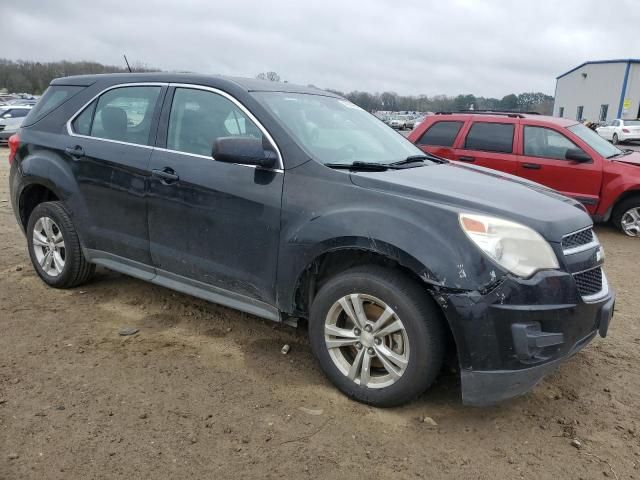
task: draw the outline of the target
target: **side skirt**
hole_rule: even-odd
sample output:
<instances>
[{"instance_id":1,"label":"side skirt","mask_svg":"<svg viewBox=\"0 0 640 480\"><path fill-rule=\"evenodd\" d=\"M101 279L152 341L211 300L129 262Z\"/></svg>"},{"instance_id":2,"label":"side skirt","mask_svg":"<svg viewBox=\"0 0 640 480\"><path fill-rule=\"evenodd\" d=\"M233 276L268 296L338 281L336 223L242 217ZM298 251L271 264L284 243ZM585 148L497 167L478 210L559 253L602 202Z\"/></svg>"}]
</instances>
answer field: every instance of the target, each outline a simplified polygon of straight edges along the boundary
<instances>
[{"instance_id":1,"label":"side skirt","mask_svg":"<svg viewBox=\"0 0 640 480\"><path fill-rule=\"evenodd\" d=\"M275 307L264 302L217 287L181 276L115 255L101 251L89 249L84 249L84 254L88 261L112 270L199 298L263 318L278 322L282 321L279 310Z\"/></svg>"}]
</instances>

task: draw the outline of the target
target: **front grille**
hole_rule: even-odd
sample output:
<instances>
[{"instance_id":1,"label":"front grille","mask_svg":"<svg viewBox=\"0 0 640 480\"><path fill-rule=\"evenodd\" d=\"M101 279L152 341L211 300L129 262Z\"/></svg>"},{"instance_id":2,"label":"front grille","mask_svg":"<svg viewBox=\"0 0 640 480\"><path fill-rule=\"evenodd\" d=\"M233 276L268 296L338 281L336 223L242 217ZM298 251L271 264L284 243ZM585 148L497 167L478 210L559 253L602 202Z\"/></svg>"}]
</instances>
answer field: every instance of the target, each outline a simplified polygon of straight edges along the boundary
<instances>
[{"instance_id":1,"label":"front grille","mask_svg":"<svg viewBox=\"0 0 640 480\"><path fill-rule=\"evenodd\" d=\"M563 238L562 243L562 247L564 251L570 250L591 243L595 240L593 230L590 226L589 228L567 235Z\"/></svg>"},{"instance_id":2,"label":"front grille","mask_svg":"<svg viewBox=\"0 0 640 480\"><path fill-rule=\"evenodd\" d=\"M578 290L582 296L590 296L599 293L603 288L603 276L601 266L587 271L575 274L574 277Z\"/></svg>"}]
</instances>

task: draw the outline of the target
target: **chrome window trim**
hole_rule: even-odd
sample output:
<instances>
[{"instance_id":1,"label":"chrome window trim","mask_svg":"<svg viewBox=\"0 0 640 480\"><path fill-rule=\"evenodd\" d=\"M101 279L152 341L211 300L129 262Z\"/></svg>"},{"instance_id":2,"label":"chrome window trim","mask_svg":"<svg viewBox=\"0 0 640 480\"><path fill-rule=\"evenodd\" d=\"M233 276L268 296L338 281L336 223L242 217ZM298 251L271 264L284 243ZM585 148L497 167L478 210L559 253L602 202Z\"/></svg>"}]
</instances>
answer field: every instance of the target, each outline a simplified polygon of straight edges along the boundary
<instances>
[{"instance_id":1,"label":"chrome window trim","mask_svg":"<svg viewBox=\"0 0 640 480\"><path fill-rule=\"evenodd\" d=\"M229 100L248 116L256 125L267 138L275 149L278 157L279 168L264 169L280 173L284 171L282 155L278 145L270 134L258 119L240 102L236 98L221 90L211 87L195 84L156 82L136 82L134 83L125 83L109 86L98 93L77 110L66 123L67 132L69 136L74 137L90 139L113 143L163 151L213 160L213 157L158 147L151 145L145 145L79 134L74 132L72 126L73 121L95 100L108 91L119 88L146 86L152 86L186 88L208 91L220 95ZM246 167L257 168L257 166L238 163L235 165L242 165Z\"/></svg>"},{"instance_id":2,"label":"chrome window trim","mask_svg":"<svg viewBox=\"0 0 640 480\"><path fill-rule=\"evenodd\" d=\"M192 157L199 158L211 161L211 160L216 161L212 156L209 156L198 154L169 149L159 147L155 147L154 150L170 153L189 156ZM240 163L232 163L232 164L250 168L265 170L271 172L282 173L285 171L280 168L273 168L261 167L256 165L252 165Z\"/></svg>"},{"instance_id":3,"label":"chrome window trim","mask_svg":"<svg viewBox=\"0 0 640 480\"><path fill-rule=\"evenodd\" d=\"M164 87L170 85L165 82L137 82L135 83L126 83L113 85L104 89L98 93L87 102L67 121L66 126L67 132L69 136L104 141L106 142L152 149L155 147L151 145L146 145L103 138L86 135L78 134L73 131L72 124L79 115L94 101L108 91L120 88L146 86L155 86Z\"/></svg>"},{"instance_id":4,"label":"chrome window trim","mask_svg":"<svg viewBox=\"0 0 640 480\"><path fill-rule=\"evenodd\" d=\"M260 130L264 134L275 149L278 157L279 168L269 170L284 170L282 155L280 150L276 142L267 130L257 118L239 101L234 97L226 92L215 88L196 84L174 83L169 83L170 87L195 89L199 90L208 91L219 95L227 99L237 106L242 112L246 114L249 118ZM184 152L168 149L163 149L165 150L178 153L185 154ZM203 157L212 159L213 157L200 156Z\"/></svg>"}]
</instances>

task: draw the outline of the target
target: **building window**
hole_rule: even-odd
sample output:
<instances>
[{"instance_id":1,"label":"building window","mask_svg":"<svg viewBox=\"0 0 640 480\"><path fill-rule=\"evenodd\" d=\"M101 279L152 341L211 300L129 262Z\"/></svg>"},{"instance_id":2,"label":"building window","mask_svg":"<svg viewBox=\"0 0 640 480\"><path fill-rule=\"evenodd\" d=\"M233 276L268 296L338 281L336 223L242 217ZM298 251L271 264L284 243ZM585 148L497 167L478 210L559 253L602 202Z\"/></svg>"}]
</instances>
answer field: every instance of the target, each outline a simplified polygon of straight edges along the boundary
<instances>
[{"instance_id":1,"label":"building window","mask_svg":"<svg viewBox=\"0 0 640 480\"><path fill-rule=\"evenodd\" d=\"M560 107L559 110L559 117L561 117L561 119L564 115L564 107Z\"/></svg>"},{"instance_id":2,"label":"building window","mask_svg":"<svg viewBox=\"0 0 640 480\"><path fill-rule=\"evenodd\" d=\"M607 121L608 107L610 105L606 104L602 104L604 105L601 105L600 112L599 120L603 122Z\"/></svg>"},{"instance_id":3,"label":"building window","mask_svg":"<svg viewBox=\"0 0 640 480\"><path fill-rule=\"evenodd\" d=\"M576 120L581 121L582 121L583 117L583 113L584 107L582 106L578 106L577 109Z\"/></svg>"}]
</instances>

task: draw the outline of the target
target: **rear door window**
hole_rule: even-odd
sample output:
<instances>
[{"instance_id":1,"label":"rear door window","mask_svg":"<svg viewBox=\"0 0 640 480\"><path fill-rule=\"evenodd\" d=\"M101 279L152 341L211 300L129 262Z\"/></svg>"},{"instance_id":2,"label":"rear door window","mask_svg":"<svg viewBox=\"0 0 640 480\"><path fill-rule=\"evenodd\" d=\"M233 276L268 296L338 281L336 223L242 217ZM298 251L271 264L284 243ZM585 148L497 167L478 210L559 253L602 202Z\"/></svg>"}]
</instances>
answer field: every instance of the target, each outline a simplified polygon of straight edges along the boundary
<instances>
[{"instance_id":1,"label":"rear door window","mask_svg":"<svg viewBox=\"0 0 640 480\"><path fill-rule=\"evenodd\" d=\"M465 149L501 153L512 153L513 149L514 127L513 123L475 122L471 127L465 140Z\"/></svg>"},{"instance_id":2,"label":"rear door window","mask_svg":"<svg viewBox=\"0 0 640 480\"><path fill-rule=\"evenodd\" d=\"M461 121L440 121L435 123L427 129L417 142L418 145L426 145L450 147L454 144L456 138L463 124Z\"/></svg>"},{"instance_id":3,"label":"rear door window","mask_svg":"<svg viewBox=\"0 0 640 480\"><path fill-rule=\"evenodd\" d=\"M161 89L161 86L137 86L133 87L121 87L110 90L101 95L96 102L92 102L72 123L74 133L104 139L142 145L150 144L150 134L153 120L153 116Z\"/></svg>"}]
</instances>

